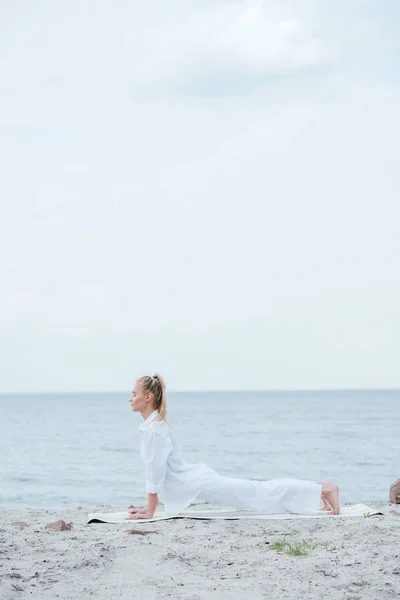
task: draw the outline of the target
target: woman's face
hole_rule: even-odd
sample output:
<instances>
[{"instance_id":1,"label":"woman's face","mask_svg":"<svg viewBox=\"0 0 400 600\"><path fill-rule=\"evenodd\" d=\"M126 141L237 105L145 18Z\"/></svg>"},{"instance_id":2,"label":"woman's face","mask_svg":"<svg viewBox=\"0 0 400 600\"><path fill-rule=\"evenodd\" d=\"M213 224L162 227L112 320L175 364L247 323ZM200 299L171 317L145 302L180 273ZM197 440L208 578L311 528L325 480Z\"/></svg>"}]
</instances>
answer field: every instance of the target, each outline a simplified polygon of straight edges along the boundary
<instances>
[{"instance_id":1,"label":"woman's face","mask_svg":"<svg viewBox=\"0 0 400 600\"><path fill-rule=\"evenodd\" d=\"M141 412L145 409L148 404L150 400L150 394L145 395L140 382L136 382L134 389L132 391L132 395L129 401L132 409L132 411L137 411Z\"/></svg>"}]
</instances>

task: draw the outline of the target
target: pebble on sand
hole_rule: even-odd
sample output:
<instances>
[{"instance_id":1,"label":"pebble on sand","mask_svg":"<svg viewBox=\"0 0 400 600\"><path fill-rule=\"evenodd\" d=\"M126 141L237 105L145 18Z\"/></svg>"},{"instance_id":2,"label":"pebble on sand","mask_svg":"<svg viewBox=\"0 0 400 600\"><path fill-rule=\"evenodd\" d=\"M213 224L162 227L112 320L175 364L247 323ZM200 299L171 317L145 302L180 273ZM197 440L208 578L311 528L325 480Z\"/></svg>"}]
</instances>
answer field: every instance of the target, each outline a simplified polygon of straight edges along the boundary
<instances>
[{"instance_id":1,"label":"pebble on sand","mask_svg":"<svg viewBox=\"0 0 400 600\"><path fill-rule=\"evenodd\" d=\"M390 502L394 504L400 504L400 479L397 480L391 484L390 489Z\"/></svg>"},{"instance_id":2,"label":"pebble on sand","mask_svg":"<svg viewBox=\"0 0 400 600\"><path fill-rule=\"evenodd\" d=\"M29 526L28 523L20 521L15 521L11 523L11 525L19 527L20 529L24 529L24 528Z\"/></svg>"},{"instance_id":3,"label":"pebble on sand","mask_svg":"<svg viewBox=\"0 0 400 600\"><path fill-rule=\"evenodd\" d=\"M51 529L54 531L62 531L69 530L73 529L71 524L67 524L64 520L59 520L54 522L50 523L45 526L46 529Z\"/></svg>"}]
</instances>

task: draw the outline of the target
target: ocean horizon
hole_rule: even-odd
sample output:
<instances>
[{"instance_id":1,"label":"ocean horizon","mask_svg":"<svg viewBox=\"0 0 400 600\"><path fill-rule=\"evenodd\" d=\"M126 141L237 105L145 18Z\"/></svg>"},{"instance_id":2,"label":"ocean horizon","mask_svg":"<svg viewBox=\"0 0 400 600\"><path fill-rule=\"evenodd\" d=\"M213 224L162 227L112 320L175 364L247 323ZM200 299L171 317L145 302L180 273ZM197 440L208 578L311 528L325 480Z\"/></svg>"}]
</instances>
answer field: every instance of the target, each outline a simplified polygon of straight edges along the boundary
<instances>
[{"instance_id":1,"label":"ocean horizon","mask_svg":"<svg viewBox=\"0 0 400 600\"><path fill-rule=\"evenodd\" d=\"M400 387L387 387L360 387L344 388L340 387L330 388L265 388L234 389L224 388L225 389L209 388L168 389L167 394L198 393L269 393L277 392L278 393L300 393L307 392L311 393L326 392L387 392L396 392L400 391ZM13 390L9 391L0 391L0 399L4 396L13 396L17 395L26 396L49 395L64 395L119 394L129 394L131 390L127 389L87 390L77 389L79 390L54 390L24 391Z\"/></svg>"}]
</instances>

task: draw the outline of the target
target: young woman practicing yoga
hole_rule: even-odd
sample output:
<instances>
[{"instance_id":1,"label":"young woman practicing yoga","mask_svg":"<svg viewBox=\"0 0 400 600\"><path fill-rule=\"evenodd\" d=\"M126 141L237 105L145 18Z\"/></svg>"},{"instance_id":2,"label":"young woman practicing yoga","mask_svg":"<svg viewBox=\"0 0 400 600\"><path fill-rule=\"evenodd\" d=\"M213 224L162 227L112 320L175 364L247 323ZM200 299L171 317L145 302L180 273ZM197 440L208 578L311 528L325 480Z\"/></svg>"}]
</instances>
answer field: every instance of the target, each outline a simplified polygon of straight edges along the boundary
<instances>
[{"instance_id":1,"label":"young woman practicing yoga","mask_svg":"<svg viewBox=\"0 0 400 600\"><path fill-rule=\"evenodd\" d=\"M258 481L220 476L211 468L204 464L189 464L181 458L180 450L166 421L167 411L165 387L164 381L159 374L138 378L129 401L133 412L140 412L144 420L139 429L141 437L141 445L140 454L145 466L146 482L146 490L148 494L148 502L146 507L138 509L131 509L126 520L145 519L153 517L160 498L168 515L176 515L185 509L195 500L204 500L210 503L227 505L241 509L250 509L258 513L269 514L291 513L312 515L318 513L321 508L333 515L340 514L338 485L328 482L317 482L293 479L281 479Z\"/></svg>"}]
</instances>

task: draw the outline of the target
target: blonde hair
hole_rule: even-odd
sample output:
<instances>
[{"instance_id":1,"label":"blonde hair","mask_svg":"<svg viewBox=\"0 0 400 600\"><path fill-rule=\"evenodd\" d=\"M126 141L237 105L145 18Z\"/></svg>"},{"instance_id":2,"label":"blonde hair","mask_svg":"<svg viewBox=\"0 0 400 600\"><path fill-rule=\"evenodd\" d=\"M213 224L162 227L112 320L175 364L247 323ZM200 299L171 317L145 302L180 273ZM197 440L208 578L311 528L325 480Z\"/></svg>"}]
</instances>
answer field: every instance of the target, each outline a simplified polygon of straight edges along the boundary
<instances>
[{"instance_id":1,"label":"blonde hair","mask_svg":"<svg viewBox=\"0 0 400 600\"><path fill-rule=\"evenodd\" d=\"M166 396L165 383L162 377L157 373L152 376L143 376L137 380L141 383L144 394L151 393L153 394L153 403L154 409L158 411L159 415L156 420L166 420L167 416L167 411Z\"/></svg>"}]
</instances>

